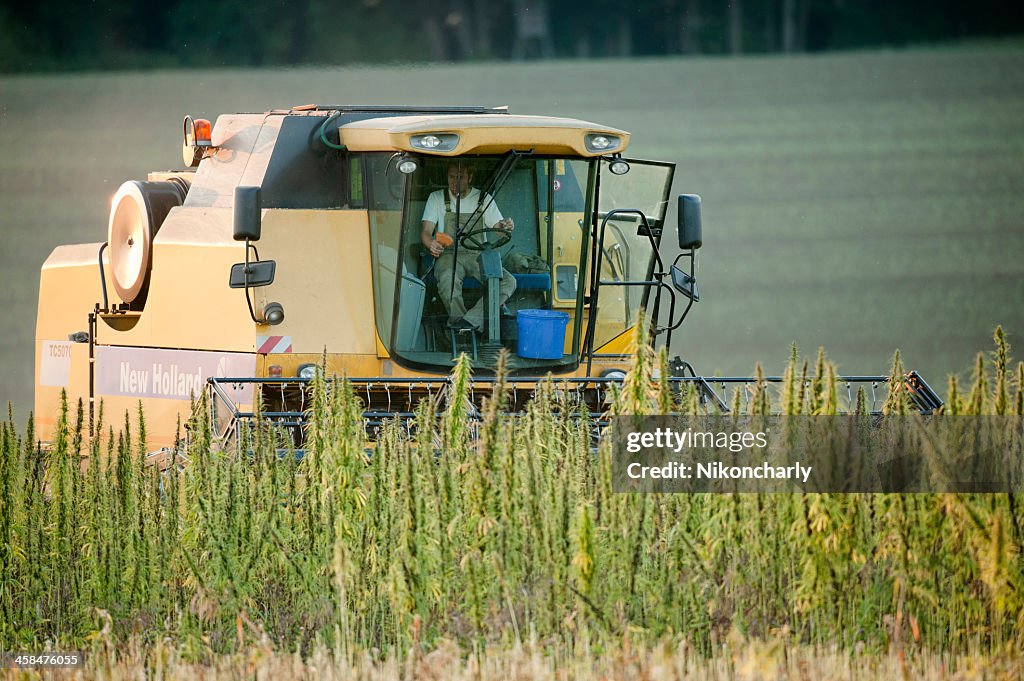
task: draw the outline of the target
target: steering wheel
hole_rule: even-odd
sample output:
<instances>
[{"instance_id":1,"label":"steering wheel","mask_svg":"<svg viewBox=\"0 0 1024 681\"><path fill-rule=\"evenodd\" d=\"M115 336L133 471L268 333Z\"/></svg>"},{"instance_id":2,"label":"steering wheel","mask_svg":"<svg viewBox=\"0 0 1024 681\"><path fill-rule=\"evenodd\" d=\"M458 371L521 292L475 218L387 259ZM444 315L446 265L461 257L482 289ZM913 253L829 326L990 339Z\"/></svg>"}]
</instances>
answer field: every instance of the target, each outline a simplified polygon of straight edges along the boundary
<instances>
[{"instance_id":1,"label":"steering wheel","mask_svg":"<svg viewBox=\"0 0 1024 681\"><path fill-rule=\"evenodd\" d=\"M479 228L464 232L459 237L459 242L462 247L472 251L481 251L499 248L507 244L512 239L512 232L506 229L496 228ZM500 235L496 240L490 241L485 240L489 234L498 234Z\"/></svg>"}]
</instances>

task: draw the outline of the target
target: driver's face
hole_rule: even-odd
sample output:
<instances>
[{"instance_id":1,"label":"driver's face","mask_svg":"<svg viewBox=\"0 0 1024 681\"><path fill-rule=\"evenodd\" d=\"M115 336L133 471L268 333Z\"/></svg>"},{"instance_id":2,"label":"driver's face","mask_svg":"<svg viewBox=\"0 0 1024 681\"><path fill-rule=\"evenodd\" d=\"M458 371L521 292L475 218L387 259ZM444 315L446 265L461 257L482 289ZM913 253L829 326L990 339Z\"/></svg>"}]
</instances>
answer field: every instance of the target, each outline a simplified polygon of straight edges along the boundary
<instances>
[{"instance_id":1,"label":"driver's face","mask_svg":"<svg viewBox=\"0 0 1024 681\"><path fill-rule=\"evenodd\" d=\"M448 186L453 195L463 198L468 194L472 178L472 172L467 168L455 165L448 167Z\"/></svg>"}]
</instances>

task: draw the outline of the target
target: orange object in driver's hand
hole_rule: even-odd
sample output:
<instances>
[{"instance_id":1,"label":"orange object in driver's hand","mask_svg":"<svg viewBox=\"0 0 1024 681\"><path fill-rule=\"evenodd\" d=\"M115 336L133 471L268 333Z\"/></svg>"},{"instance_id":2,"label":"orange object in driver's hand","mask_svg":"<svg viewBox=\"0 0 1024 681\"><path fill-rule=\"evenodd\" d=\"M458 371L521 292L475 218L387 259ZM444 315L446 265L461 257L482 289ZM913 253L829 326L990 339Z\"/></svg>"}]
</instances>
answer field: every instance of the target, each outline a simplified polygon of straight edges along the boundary
<instances>
[{"instance_id":1,"label":"orange object in driver's hand","mask_svg":"<svg viewBox=\"0 0 1024 681\"><path fill-rule=\"evenodd\" d=\"M435 237L435 240L445 248L450 247L453 243L453 238L448 234L444 232L438 232Z\"/></svg>"}]
</instances>

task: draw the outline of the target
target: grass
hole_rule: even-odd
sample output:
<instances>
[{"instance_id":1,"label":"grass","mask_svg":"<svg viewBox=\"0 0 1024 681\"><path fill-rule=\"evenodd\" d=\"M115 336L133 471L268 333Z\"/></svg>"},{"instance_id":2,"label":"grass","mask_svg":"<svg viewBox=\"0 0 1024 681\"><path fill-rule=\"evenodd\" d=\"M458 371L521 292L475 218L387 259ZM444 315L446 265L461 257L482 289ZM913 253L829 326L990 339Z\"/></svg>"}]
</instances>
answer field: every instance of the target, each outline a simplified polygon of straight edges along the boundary
<instances>
[{"instance_id":1,"label":"grass","mask_svg":"<svg viewBox=\"0 0 1024 681\"><path fill-rule=\"evenodd\" d=\"M782 494L636 495L612 493L609 446L592 453L589 426L554 385L545 385L520 419L500 415L504 391L499 383L476 425L468 419L469 364L463 359L453 372L451 393L441 402L422 401L411 429L394 423L367 453L363 443L362 406L346 382L313 382L306 457L280 456L278 434L266 427L249 431L237 450L215 443L200 408L185 449L191 464L162 473L147 463L143 415L99 428L105 437L84 442L81 406L64 411L52 449L42 452L8 420L0 430L0 649L82 648L95 671L113 667L110 678L133 676L139 669L183 679L200 669L229 676L258 669L274 678L341 674L383 679L411 669L435 678L555 677L632 678L645 669L655 678L817 676L808 669L866 679L880 673L939 678L977 668L1017 675L1024 642L1024 577L1018 560L1024 514L1016 495ZM991 357L979 353L973 384L950 383L945 409L953 413L1024 417L1024 363L1014 363L1001 328ZM750 412L833 413L835 367L823 357L811 364L792 358L781 406L761 387L749 403ZM661 358L645 350L615 398L614 414L645 414L699 410L693 395L676 396L650 376ZM897 415L907 407L896 392L883 409ZM809 371L812 389L798 391L797 376Z\"/></svg>"},{"instance_id":2,"label":"grass","mask_svg":"<svg viewBox=\"0 0 1024 681\"><path fill-rule=\"evenodd\" d=\"M11 321L0 340L1 393L25 414L33 395L31 362L38 268L57 244L105 240L109 199L123 180L143 177L150 170L178 167L181 116L264 110L299 103L510 104L518 112L578 116L634 131L632 154L678 162L674 192L698 192L704 197L705 235L698 276L704 300L692 311L674 349L706 375L743 374L760 358L769 373L781 372L787 356L765 358L766 348L827 346L842 370L862 374L882 373L891 348L900 347L908 364L939 385L1001 322L1013 338L1024 329L1024 256L1022 151L1024 147L1024 50L1016 43L987 47L844 54L828 56L570 61L548 63L327 69L227 70L0 77L0 206L0 258Z\"/></svg>"}]
</instances>

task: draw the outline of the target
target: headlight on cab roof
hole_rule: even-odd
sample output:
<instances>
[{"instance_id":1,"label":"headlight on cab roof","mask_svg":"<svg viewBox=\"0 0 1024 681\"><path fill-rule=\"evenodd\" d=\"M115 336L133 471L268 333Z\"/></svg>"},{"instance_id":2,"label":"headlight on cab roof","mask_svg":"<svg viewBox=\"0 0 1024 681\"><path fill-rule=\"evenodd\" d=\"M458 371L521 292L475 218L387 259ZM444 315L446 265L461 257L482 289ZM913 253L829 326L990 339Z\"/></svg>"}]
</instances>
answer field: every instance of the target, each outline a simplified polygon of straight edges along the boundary
<instances>
[{"instance_id":1,"label":"headlight on cab roof","mask_svg":"<svg viewBox=\"0 0 1024 681\"><path fill-rule=\"evenodd\" d=\"M621 145L621 141L619 137L615 135L602 133L590 133L585 136L585 144L587 149L592 152L604 153L613 151Z\"/></svg>"},{"instance_id":2,"label":"headlight on cab roof","mask_svg":"<svg viewBox=\"0 0 1024 681\"><path fill-rule=\"evenodd\" d=\"M298 369L297 374L298 377L303 379L310 380L316 376L318 369L318 365L311 363L301 364Z\"/></svg>"},{"instance_id":3,"label":"headlight on cab roof","mask_svg":"<svg viewBox=\"0 0 1024 681\"><path fill-rule=\"evenodd\" d=\"M459 135L452 133L427 133L414 135L410 137L410 145L415 148L432 152L446 152L454 150L458 144L459 140Z\"/></svg>"}]
</instances>

